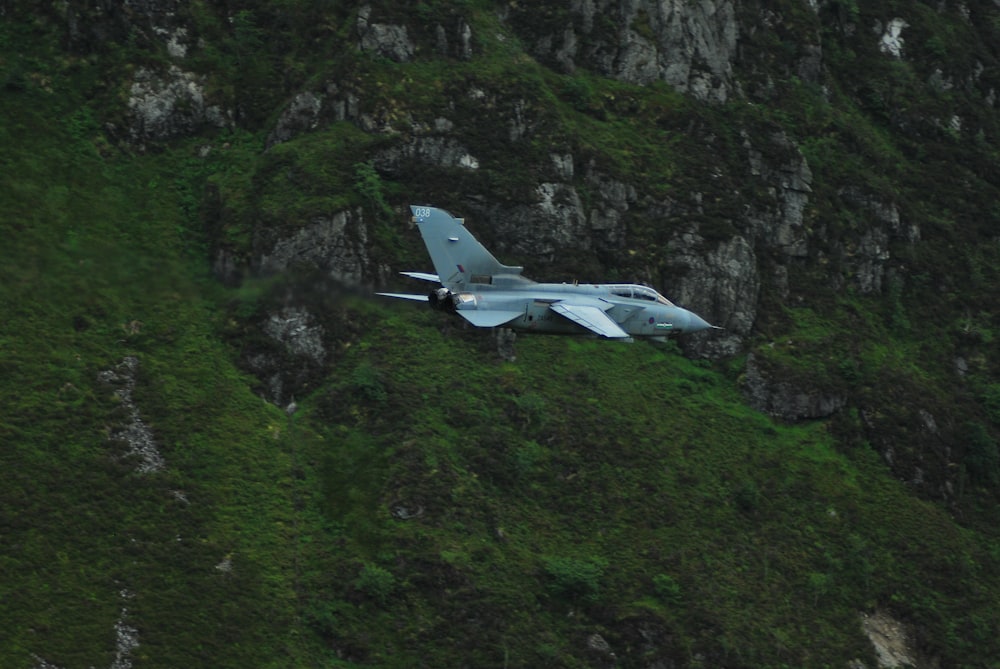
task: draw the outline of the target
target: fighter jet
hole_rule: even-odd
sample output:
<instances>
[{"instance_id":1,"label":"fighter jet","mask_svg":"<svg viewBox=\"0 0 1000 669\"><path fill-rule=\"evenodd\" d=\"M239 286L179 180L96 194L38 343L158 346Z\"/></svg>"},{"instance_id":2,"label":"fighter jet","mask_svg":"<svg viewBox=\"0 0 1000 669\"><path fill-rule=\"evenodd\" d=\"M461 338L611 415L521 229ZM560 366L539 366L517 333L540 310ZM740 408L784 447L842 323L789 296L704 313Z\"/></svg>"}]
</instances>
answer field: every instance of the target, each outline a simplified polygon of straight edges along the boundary
<instances>
[{"instance_id":1,"label":"fighter jet","mask_svg":"<svg viewBox=\"0 0 1000 669\"><path fill-rule=\"evenodd\" d=\"M419 229L437 273L406 271L401 275L440 284L426 294L377 293L384 296L426 302L436 309L457 315L477 327L505 327L520 331L560 334L594 334L607 339L628 340L635 338L664 339L671 334L697 332L714 327L692 312L677 306L649 286L633 284L538 283L522 276L522 267L502 265L469 231L462 220L444 210L428 206L411 206L413 220Z\"/></svg>"}]
</instances>

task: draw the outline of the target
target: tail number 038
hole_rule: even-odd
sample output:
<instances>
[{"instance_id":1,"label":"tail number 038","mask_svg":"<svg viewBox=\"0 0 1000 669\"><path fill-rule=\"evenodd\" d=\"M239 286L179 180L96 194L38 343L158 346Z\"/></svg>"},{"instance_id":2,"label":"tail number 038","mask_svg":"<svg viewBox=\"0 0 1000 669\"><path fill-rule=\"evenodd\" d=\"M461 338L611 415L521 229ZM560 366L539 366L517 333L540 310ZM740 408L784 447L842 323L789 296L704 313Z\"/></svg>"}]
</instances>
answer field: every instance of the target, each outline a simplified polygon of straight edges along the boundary
<instances>
[{"instance_id":1,"label":"tail number 038","mask_svg":"<svg viewBox=\"0 0 1000 669\"><path fill-rule=\"evenodd\" d=\"M419 219L423 219L428 218L431 214L431 208L421 207L415 207L413 211L415 218Z\"/></svg>"}]
</instances>

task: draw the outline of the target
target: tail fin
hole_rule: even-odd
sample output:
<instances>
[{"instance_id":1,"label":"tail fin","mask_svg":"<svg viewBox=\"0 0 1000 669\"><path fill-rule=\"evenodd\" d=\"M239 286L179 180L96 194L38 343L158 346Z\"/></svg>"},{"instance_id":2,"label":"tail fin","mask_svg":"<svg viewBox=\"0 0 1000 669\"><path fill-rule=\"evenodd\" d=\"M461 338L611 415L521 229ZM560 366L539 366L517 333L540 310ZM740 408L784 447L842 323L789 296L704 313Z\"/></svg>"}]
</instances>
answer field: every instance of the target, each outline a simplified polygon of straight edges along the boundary
<instances>
[{"instance_id":1,"label":"tail fin","mask_svg":"<svg viewBox=\"0 0 1000 669\"><path fill-rule=\"evenodd\" d=\"M528 281L519 276L524 268L503 265L465 228L463 220L454 217L445 210L427 206L411 206L413 217L418 226L441 283L450 290L464 290L471 284L494 283L494 277L503 277L515 280Z\"/></svg>"}]
</instances>

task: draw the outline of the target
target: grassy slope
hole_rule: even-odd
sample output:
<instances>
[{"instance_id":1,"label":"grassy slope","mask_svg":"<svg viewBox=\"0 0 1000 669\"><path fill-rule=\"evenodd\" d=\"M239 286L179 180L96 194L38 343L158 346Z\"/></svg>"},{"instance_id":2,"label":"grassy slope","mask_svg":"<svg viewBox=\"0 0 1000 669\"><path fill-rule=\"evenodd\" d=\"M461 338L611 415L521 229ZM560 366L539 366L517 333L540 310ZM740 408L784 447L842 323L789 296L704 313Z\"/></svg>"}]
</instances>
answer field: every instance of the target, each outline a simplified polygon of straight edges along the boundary
<instances>
[{"instance_id":1,"label":"grassy slope","mask_svg":"<svg viewBox=\"0 0 1000 669\"><path fill-rule=\"evenodd\" d=\"M878 604L906 612L919 622L928 645L964 658L989 657L989 627L994 560L971 533L961 530L939 509L913 498L865 447L840 453L823 423L788 428L744 409L725 375L685 360L671 350L552 338L521 338L517 363L485 361L480 341L456 333L443 340L427 318L396 315L386 318L365 309L374 326L396 335L372 337L353 348L339 366L345 373L320 394L308 419L332 425L326 475L328 512L336 525L344 563L315 590L314 624L343 654L381 666L404 666L425 657L430 665L453 663L455 647L474 664L587 664L587 635L600 632L629 664L646 655L760 666L838 664L868 652L858 629L858 613ZM370 564L389 571L394 586L387 594L342 576L362 573ZM412 520L393 518L392 507L424 510ZM658 640L645 648L641 629ZM373 616L387 625L370 626Z\"/></svg>"},{"instance_id":2,"label":"grassy slope","mask_svg":"<svg viewBox=\"0 0 1000 669\"><path fill-rule=\"evenodd\" d=\"M441 326L436 316L405 306L346 302L340 307L365 329L345 343L332 374L293 421L253 396L219 333L230 328L225 304L234 297L208 279L196 209L205 178L217 174L230 202L247 197L249 173L270 161L327 159L344 133L330 130L313 156L303 139L258 162L247 159L261 138L233 137L231 150L199 161L193 144L181 143L156 156L132 157L110 148L54 59L44 66L68 98L52 95L35 80L3 99L2 263L0 471L1 666L26 666L33 653L64 667L111 664L117 619L140 630L136 666L449 665L580 666L596 661L585 640L599 632L628 667L661 656L692 664L841 666L848 657L870 657L857 613L880 605L915 623L927 648L951 664L983 665L1000 654L992 629L1000 547L989 537L960 528L938 508L914 498L868 449L838 446L824 424L779 426L745 408L734 388L739 367L713 369L684 360L675 350L553 338L521 338L516 363L495 362L482 338ZM122 413L97 374L133 354L141 363L136 402L157 435L169 469L157 475L137 476L105 434ZM613 151L599 118L629 99L624 88L585 77L566 82L528 72L514 82L532 89L557 85L572 105L558 107L569 144L597 154ZM836 362L816 358L834 327L806 309L788 316L806 352L777 348L779 362L824 372ZM873 345L858 353L861 374L909 365L892 347ZM636 126L614 118L624 139L608 162L626 171ZM892 342L872 304L849 300L842 319L861 311L873 332ZM263 197L279 211L309 211L310 202L281 202ZM358 156L353 152L332 180L343 187ZM654 93L634 92L639 109L655 107ZM415 71L415 90L441 73ZM667 170L660 154L639 161ZM502 66L479 76L509 79ZM229 557L233 571L215 569Z\"/></svg>"},{"instance_id":3,"label":"grassy slope","mask_svg":"<svg viewBox=\"0 0 1000 669\"><path fill-rule=\"evenodd\" d=\"M114 653L114 624L126 607L125 624L139 628L140 648L133 657L160 666L283 665L301 654L296 635L293 546L302 516L292 506L299 482L291 478L292 451L282 432L286 417L256 397L218 337L218 292L207 278L200 232L192 232L189 146L160 156L99 155L101 132L80 113L68 79L56 79L52 87L67 93L59 96L32 85L3 97L2 256L1 396L5 407L0 425L2 559L3 666L27 666L32 653L60 666L108 666ZM125 446L108 442L107 433L123 419L111 387L98 382L98 372L116 366L127 354L139 357L140 369L135 398L168 466L166 472L142 476L123 458ZM214 568L229 556L233 569L227 574Z\"/></svg>"}]
</instances>

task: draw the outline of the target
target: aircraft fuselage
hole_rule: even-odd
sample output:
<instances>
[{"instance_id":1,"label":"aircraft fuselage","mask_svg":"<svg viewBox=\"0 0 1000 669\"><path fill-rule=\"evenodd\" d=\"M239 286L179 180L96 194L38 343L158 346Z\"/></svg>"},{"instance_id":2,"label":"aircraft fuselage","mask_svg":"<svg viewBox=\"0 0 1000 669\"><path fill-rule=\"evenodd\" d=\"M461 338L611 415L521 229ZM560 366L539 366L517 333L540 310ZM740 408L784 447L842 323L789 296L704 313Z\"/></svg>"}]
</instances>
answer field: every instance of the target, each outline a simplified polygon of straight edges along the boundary
<instances>
[{"instance_id":1,"label":"aircraft fuselage","mask_svg":"<svg viewBox=\"0 0 1000 669\"><path fill-rule=\"evenodd\" d=\"M605 313L631 337L664 337L674 333L684 333L702 330L710 327L704 320L687 310L674 305L649 287L630 284L591 284L535 283L525 281L523 286L500 287L495 285L481 286L474 284L453 294L456 311L479 310L487 312L519 312L519 316L505 323L504 327L532 332L558 334L578 334L588 332L584 328L565 317L553 312L551 306L569 298L577 305L590 305Z\"/></svg>"},{"instance_id":2,"label":"aircraft fuselage","mask_svg":"<svg viewBox=\"0 0 1000 669\"><path fill-rule=\"evenodd\" d=\"M476 327L506 327L518 330L557 334L590 334L620 340L635 337L665 337L673 333L687 333L701 331L712 327L697 315L672 303L652 288L636 284L537 283L522 276L522 267L505 265L497 260L464 226L464 221L438 208L426 206L411 206L413 221L419 229L435 268L435 273L408 271L402 273L410 278L437 283L441 286L424 295L405 293L378 293L383 296L429 302L433 307L457 314Z\"/></svg>"}]
</instances>

